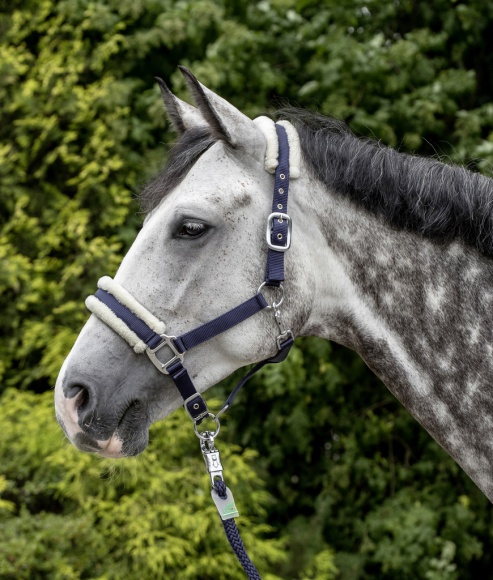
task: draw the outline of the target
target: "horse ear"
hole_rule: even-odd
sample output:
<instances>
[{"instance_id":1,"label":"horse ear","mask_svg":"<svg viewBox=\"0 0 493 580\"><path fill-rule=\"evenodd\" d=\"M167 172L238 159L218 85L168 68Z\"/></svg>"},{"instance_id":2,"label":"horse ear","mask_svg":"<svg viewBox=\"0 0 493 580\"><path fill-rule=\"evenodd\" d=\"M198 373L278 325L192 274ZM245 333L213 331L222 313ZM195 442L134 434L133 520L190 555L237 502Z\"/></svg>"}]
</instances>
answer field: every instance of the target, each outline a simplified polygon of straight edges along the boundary
<instances>
[{"instance_id":1,"label":"horse ear","mask_svg":"<svg viewBox=\"0 0 493 580\"><path fill-rule=\"evenodd\" d=\"M180 65L179 68L182 73L196 103L202 115L212 130L216 138L223 140L227 142L234 147L238 145L246 145L250 136L257 138L257 130L252 120L247 117L224 99L220 97L200 83L190 71Z\"/></svg>"},{"instance_id":2,"label":"horse ear","mask_svg":"<svg viewBox=\"0 0 493 580\"><path fill-rule=\"evenodd\" d=\"M176 133L181 136L186 130L198 127L208 126L204 119L196 108L183 101L174 95L163 80L159 77L155 77L159 85L167 114L172 125Z\"/></svg>"}]
</instances>

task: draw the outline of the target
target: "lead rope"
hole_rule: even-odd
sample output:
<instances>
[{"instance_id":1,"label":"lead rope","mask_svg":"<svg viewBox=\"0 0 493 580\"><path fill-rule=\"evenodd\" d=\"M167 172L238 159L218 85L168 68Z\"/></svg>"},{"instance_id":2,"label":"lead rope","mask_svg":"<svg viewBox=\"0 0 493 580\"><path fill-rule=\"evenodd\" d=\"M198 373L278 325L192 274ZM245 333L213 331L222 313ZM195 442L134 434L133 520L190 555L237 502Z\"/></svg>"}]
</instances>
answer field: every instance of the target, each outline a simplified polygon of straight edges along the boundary
<instances>
[{"instance_id":1,"label":"lead rope","mask_svg":"<svg viewBox=\"0 0 493 580\"><path fill-rule=\"evenodd\" d=\"M249 557L242 541L234 519L230 519L228 520L221 520L229 543L236 556L246 573L249 579L256 580L262 580L255 566ZM227 487L223 480L217 480L214 485L213 489L221 500L228 500Z\"/></svg>"},{"instance_id":2,"label":"lead rope","mask_svg":"<svg viewBox=\"0 0 493 580\"><path fill-rule=\"evenodd\" d=\"M242 541L237 527L234 518L239 516L231 490L226 485L223 478L223 469L220 458L219 452L215 446L215 438L219 432L220 426L217 416L213 417L217 427L215 431L210 431L200 432L195 427L195 432L201 441L201 449L207 469L210 475L212 487L211 494L213 500L217 508L226 536L231 547L249 579L254 580L261 580L260 574L249 557Z\"/></svg>"},{"instance_id":3,"label":"lead rope","mask_svg":"<svg viewBox=\"0 0 493 580\"><path fill-rule=\"evenodd\" d=\"M223 470L219 452L215 445L215 440L220 430L219 416L226 412L230 407L235 396L252 375L268 362L264 361L255 366L238 384L232 392L216 416L209 412L209 416L216 423L216 430L200 432L195 421L194 426L195 433L200 440L200 445L206 466L210 476L212 486L211 495L216 507L228 541L239 562L250 580L261 580L261 576L248 555L242 540L234 518L239 516L232 492L226 485L223 478Z\"/></svg>"},{"instance_id":4,"label":"lead rope","mask_svg":"<svg viewBox=\"0 0 493 580\"><path fill-rule=\"evenodd\" d=\"M214 441L214 435L210 432L206 432L201 436L209 436L202 441L201 447L208 470L211 476L212 489L211 494L218 511L226 536L231 547L249 579L254 580L261 580L260 574L249 557L242 541L234 519L239 513L236 507L232 493L226 485L222 477L222 466L220 460L219 451L215 448Z\"/></svg>"}]
</instances>

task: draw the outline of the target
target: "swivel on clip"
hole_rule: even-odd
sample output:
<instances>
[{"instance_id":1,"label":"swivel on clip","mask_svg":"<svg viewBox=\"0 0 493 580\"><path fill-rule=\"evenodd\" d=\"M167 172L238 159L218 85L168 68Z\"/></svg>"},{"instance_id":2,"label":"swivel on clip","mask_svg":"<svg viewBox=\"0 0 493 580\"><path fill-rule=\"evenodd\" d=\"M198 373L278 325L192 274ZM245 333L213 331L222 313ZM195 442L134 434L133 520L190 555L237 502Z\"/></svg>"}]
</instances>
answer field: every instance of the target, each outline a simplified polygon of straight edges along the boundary
<instances>
[{"instance_id":1,"label":"swivel on clip","mask_svg":"<svg viewBox=\"0 0 493 580\"><path fill-rule=\"evenodd\" d=\"M223 468L221 463L219 451L215 447L214 442L214 438L201 438L200 444L205 463L211 479L212 486L213 486L217 477L223 480Z\"/></svg>"},{"instance_id":2,"label":"swivel on clip","mask_svg":"<svg viewBox=\"0 0 493 580\"><path fill-rule=\"evenodd\" d=\"M211 491L211 495L222 520L224 521L240 516L234 500L231 490L225 486L223 478L223 468L220 459L220 455L214 444L214 433L205 431L201 440L201 449L207 469L210 475L212 487ZM215 485L219 478L222 482L226 492L225 496L219 496ZM205 437L209 434L209 437Z\"/></svg>"}]
</instances>

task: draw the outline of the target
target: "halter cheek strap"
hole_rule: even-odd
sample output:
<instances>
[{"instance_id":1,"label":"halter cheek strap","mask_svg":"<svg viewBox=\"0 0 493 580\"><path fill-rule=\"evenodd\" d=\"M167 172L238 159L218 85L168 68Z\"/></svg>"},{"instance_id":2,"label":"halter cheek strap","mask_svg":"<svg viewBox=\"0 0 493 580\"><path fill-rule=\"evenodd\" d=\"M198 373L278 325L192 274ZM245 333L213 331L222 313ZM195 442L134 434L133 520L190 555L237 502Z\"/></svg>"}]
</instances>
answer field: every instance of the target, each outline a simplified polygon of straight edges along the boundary
<instances>
[{"instance_id":1,"label":"halter cheek strap","mask_svg":"<svg viewBox=\"0 0 493 580\"><path fill-rule=\"evenodd\" d=\"M275 128L277 133L278 141L278 164L275 170L275 176L272 209L272 213L268 216L266 235L266 240L268 247L267 265L265 281L266 285L279 287L284 279L284 253L290 248L292 225L291 218L287 213L290 171L289 155L290 151L286 130L281 126L276 124Z\"/></svg>"},{"instance_id":2,"label":"halter cheek strap","mask_svg":"<svg viewBox=\"0 0 493 580\"><path fill-rule=\"evenodd\" d=\"M165 334L166 325L152 314L118 283L106 276L99 280L96 294L86 299L86 307L129 343L136 353L146 353L156 368L162 373L170 376L184 400L184 407L196 426L210 414L215 420L229 408L238 391L254 373L267 363L277 363L285 359L294 341L293 333L281 324L280 310L283 298L269 306L260 290L265 286L277 287L283 293L282 282L284 278L284 253L290 248L292 223L287 211L291 158L296 164L294 173L299 173L299 144L290 133L294 132L298 138L294 127L275 124L265 117L255 120L266 136L267 144L266 162L275 172L272 212L267 219L266 240L268 246L267 265L265 280L255 295L241 304L212 320L178 337ZM216 417L209 413L206 403L195 387L183 363L185 352L241 323L266 308L273 309L280 333L277 339L277 352L275 356L260 362L239 382ZM156 354L165 348L171 351L171 358L164 363ZM274 134L276 138L278 154L274 160L272 153ZM295 152L290 152L290 141Z\"/></svg>"}]
</instances>

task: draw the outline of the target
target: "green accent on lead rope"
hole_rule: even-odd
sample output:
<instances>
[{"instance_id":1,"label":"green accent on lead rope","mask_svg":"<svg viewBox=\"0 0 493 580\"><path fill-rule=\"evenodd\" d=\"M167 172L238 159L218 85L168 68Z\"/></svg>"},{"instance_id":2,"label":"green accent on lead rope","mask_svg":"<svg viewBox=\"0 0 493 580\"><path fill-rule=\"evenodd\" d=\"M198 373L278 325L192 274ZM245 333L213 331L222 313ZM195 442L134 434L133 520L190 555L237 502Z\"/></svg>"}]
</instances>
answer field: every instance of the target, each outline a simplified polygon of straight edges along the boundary
<instances>
[{"instance_id":1,"label":"green accent on lead rope","mask_svg":"<svg viewBox=\"0 0 493 580\"><path fill-rule=\"evenodd\" d=\"M226 487L227 495L226 500L219 497L214 489L211 490L211 495L214 502L218 510L220 516L223 521L231 519L240 516L234 500L233 495L230 489Z\"/></svg>"}]
</instances>

